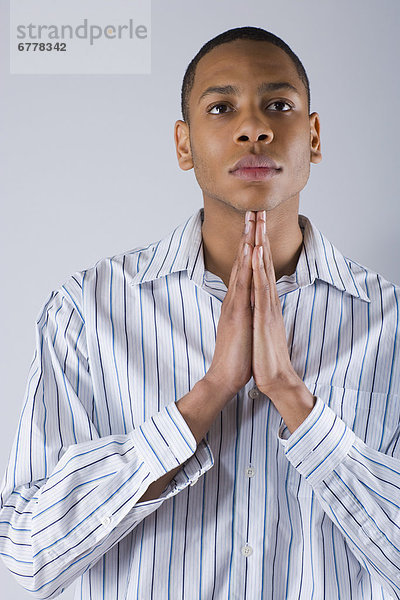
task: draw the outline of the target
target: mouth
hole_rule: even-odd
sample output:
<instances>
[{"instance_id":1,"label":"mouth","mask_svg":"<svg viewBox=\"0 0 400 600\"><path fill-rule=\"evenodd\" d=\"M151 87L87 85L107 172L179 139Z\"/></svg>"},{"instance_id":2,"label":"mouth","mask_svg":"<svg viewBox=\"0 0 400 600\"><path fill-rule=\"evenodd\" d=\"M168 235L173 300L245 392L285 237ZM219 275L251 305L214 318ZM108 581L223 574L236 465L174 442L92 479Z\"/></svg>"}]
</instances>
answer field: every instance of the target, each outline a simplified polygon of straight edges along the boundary
<instances>
[{"instance_id":1,"label":"mouth","mask_svg":"<svg viewBox=\"0 0 400 600\"><path fill-rule=\"evenodd\" d=\"M250 181L265 181L270 179L277 175L281 170L279 167L278 169L267 167L241 167L229 172L230 174L240 179Z\"/></svg>"},{"instance_id":2,"label":"mouth","mask_svg":"<svg viewBox=\"0 0 400 600\"><path fill-rule=\"evenodd\" d=\"M240 158L229 172L237 178L248 181L266 181L277 175L281 170L277 163L267 154L247 154Z\"/></svg>"}]
</instances>

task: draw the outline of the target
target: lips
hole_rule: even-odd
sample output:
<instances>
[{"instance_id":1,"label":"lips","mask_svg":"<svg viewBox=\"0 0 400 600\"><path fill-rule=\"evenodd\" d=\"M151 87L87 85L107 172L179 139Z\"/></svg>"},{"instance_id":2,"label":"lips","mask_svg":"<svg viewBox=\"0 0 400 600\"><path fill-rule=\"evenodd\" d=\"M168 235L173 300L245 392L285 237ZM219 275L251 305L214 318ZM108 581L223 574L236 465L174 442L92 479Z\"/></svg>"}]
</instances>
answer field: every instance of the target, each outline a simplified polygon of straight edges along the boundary
<instances>
[{"instance_id":1,"label":"lips","mask_svg":"<svg viewBox=\"0 0 400 600\"><path fill-rule=\"evenodd\" d=\"M250 154L241 158L229 172L236 178L247 181L266 181L276 176L281 170L273 160L266 155L258 155Z\"/></svg>"},{"instance_id":2,"label":"lips","mask_svg":"<svg viewBox=\"0 0 400 600\"><path fill-rule=\"evenodd\" d=\"M234 166L230 172L233 172L239 169L258 169L256 168L273 169L278 170L279 168L275 162L271 158L266 155L257 155L252 154L242 157Z\"/></svg>"}]
</instances>

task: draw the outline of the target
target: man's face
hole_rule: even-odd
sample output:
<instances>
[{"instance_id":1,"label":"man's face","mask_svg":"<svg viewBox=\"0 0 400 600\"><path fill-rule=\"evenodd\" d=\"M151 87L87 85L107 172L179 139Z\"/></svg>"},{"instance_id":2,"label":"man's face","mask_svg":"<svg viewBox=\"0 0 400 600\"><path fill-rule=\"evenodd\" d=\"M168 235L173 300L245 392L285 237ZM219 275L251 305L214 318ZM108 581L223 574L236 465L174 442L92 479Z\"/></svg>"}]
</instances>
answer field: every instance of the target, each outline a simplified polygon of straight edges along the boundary
<instances>
[{"instance_id":1,"label":"man's face","mask_svg":"<svg viewBox=\"0 0 400 600\"><path fill-rule=\"evenodd\" d=\"M228 204L239 210L271 210L286 200L295 196L304 188L309 177L310 161L317 162L321 159L319 149L319 124L317 112L309 116L306 90L291 60L283 50L267 42L238 40L216 47L201 59L197 66L194 85L190 95L189 104L190 125L187 156L179 159L181 168L188 169L194 167L195 175L205 197ZM261 179L252 178L250 171L245 172L251 178L243 179L231 172L238 160L249 154L266 155L274 161L279 168L274 175ZM260 96L257 91L259 85L279 82L291 84L298 92L285 86L279 89L266 89ZM226 93L215 91L202 95L211 86L233 86L239 90Z\"/></svg>"}]
</instances>

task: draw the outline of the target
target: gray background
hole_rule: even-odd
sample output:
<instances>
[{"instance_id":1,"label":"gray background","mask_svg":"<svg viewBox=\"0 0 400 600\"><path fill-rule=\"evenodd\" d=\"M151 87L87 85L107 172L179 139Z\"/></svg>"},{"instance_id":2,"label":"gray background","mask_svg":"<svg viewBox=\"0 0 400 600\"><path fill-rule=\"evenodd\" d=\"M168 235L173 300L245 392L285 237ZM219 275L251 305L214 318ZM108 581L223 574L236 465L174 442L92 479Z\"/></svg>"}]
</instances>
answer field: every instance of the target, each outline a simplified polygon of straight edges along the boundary
<instances>
[{"instance_id":1,"label":"gray background","mask_svg":"<svg viewBox=\"0 0 400 600\"><path fill-rule=\"evenodd\" d=\"M2 384L0 434L0 470L3 475L21 409L28 371L34 351L34 322L50 291L60 286L70 274L88 267L101 258L161 239L202 205L202 196L193 173L179 170L173 140L173 125L180 116L180 87L185 68L202 44L228 28L249 25L262 27L285 39L304 64L311 83L311 110L320 114L323 161L311 167L310 181L301 194L300 209L346 255L399 285L400 237L398 233L400 219L399 168L398 146L400 135L398 66L400 62L400 48L396 41L400 19L400 0L287 0L281 3L271 0L215 1L153 0L151 29L152 45L152 75L9 75L9 8L6 0L0 0L0 188L2 207L0 229L2 267L0 380ZM0 586L2 597L17 600L30 597L13 579L0 560ZM72 599L73 585L62 597Z\"/></svg>"}]
</instances>

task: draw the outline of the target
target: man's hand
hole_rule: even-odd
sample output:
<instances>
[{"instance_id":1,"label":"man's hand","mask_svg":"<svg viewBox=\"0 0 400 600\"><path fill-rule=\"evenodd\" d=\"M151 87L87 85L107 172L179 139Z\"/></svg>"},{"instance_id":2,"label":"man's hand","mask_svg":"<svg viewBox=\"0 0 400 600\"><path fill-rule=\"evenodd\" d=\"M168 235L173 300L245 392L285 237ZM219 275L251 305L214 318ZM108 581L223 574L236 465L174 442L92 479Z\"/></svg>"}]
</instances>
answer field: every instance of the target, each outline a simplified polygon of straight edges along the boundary
<instances>
[{"instance_id":1,"label":"man's hand","mask_svg":"<svg viewBox=\"0 0 400 600\"><path fill-rule=\"evenodd\" d=\"M254 246L252 257L252 266L253 274L251 294L251 302L253 312L252 372L255 382L260 391L269 397L281 415L291 434L305 420L314 407L316 400L292 366L288 352L285 328L281 310L281 305L277 290L275 274L269 241L266 231L266 211L257 211L256 216L256 224Z\"/></svg>"},{"instance_id":2,"label":"man's hand","mask_svg":"<svg viewBox=\"0 0 400 600\"><path fill-rule=\"evenodd\" d=\"M250 304L250 295L252 276L251 259L254 241L255 213L249 213L251 217L248 227L244 227L237 254L232 268L227 292L222 304L217 330L216 343L212 363L203 379L227 391L231 398L248 383L251 377L252 353L252 310ZM247 254L245 254L245 245L247 241Z\"/></svg>"},{"instance_id":3,"label":"man's hand","mask_svg":"<svg viewBox=\"0 0 400 600\"><path fill-rule=\"evenodd\" d=\"M284 386L295 386L301 382L291 363L287 346L286 334L281 310L281 305L277 290L274 269L269 241L266 231L266 211L258 211L256 215L254 248L252 258L253 280L252 285L253 325L253 339L252 370L254 379L257 386L265 395L269 396Z\"/></svg>"}]
</instances>

